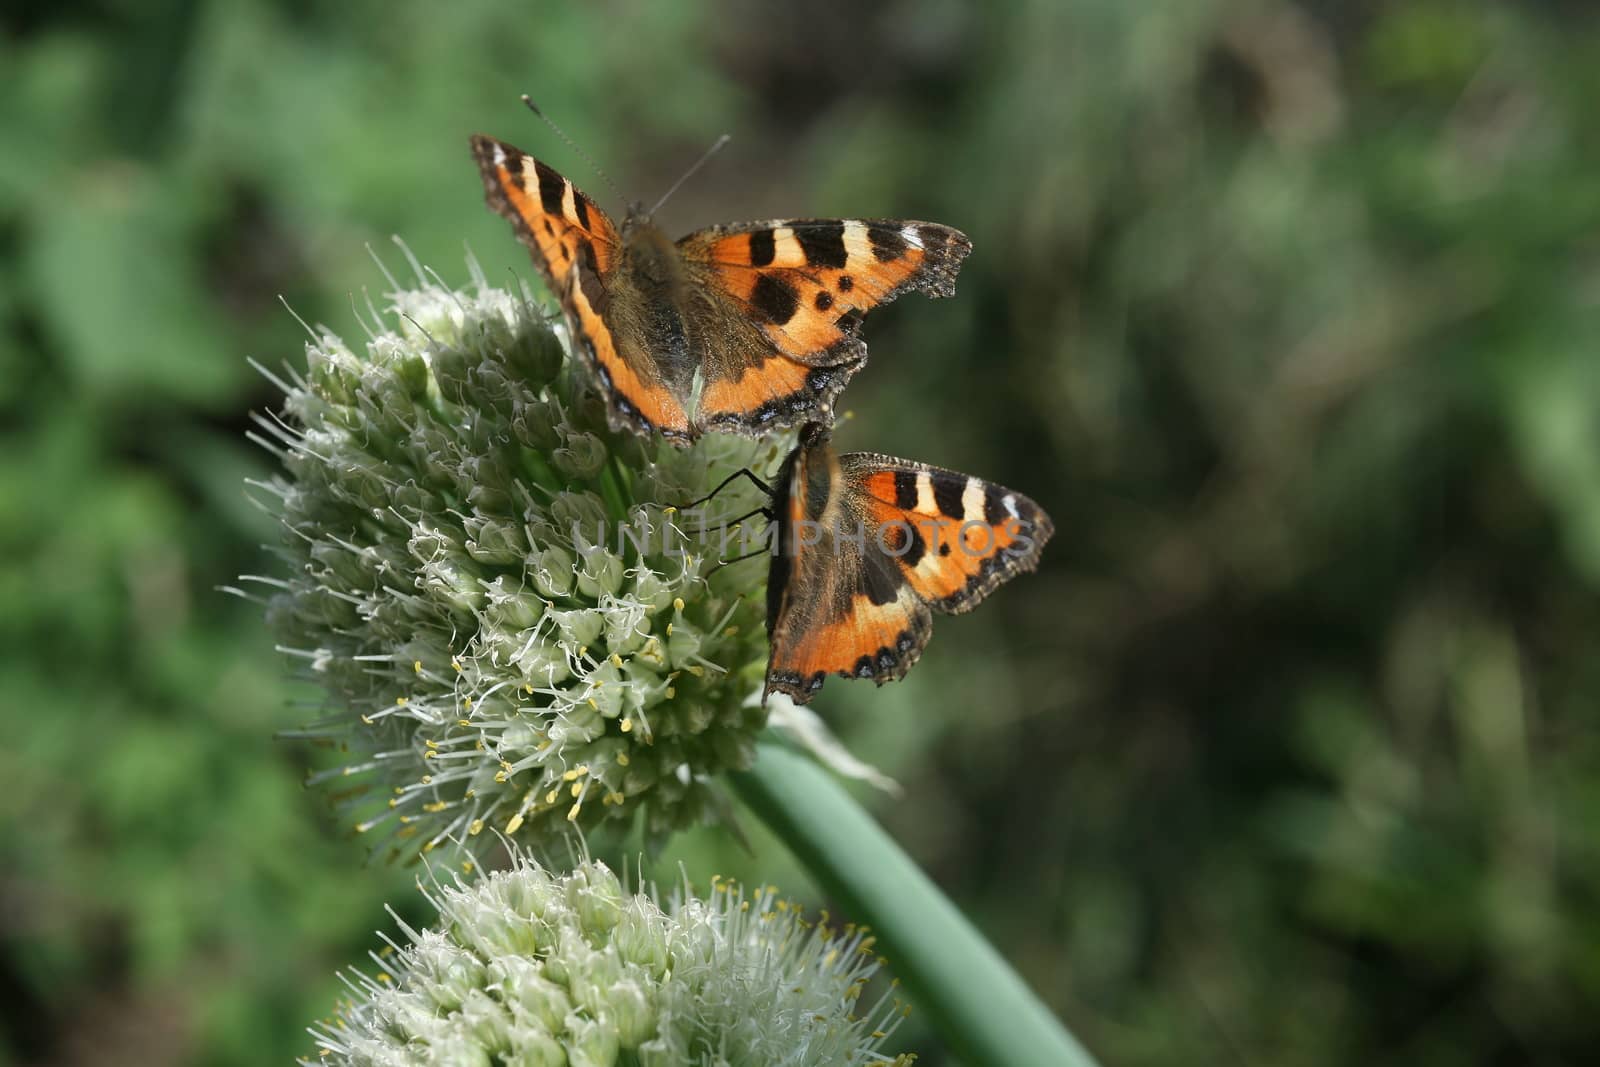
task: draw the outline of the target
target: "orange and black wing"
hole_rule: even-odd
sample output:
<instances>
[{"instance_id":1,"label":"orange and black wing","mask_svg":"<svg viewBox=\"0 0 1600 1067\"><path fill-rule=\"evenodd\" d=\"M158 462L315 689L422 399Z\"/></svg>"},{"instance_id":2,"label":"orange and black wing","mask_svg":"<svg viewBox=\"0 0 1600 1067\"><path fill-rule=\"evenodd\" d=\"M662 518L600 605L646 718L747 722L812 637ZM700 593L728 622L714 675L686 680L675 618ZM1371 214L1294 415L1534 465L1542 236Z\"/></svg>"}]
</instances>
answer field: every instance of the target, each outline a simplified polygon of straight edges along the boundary
<instances>
[{"instance_id":1,"label":"orange and black wing","mask_svg":"<svg viewBox=\"0 0 1600 1067\"><path fill-rule=\"evenodd\" d=\"M625 332L613 328L606 312L620 295L616 269L621 259L619 235L610 220L589 198L555 170L505 142L480 134L472 137L472 150L482 174L488 206L510 221L550 289L561 304L575 343L592 365L603 386L613 419L643 433L656 430L681 439L689 435L687 414L672 390L668 388L651 353Z\"/></svg>"},{"instance_id":2,"label":"orange and black wing","mask_svg":"<svg viewBox=\"0 0 1600 1067\"><path fill-rule=\"evenodd\" d=\"M697 304L689 311L694 335L704 340L698 353L705 380L696 421L705 428L751 433L807 421L831 423L833 399L866 360L866 347L857 334L864 313L912 289L937 297L951 296L961 262L971 249L969 238L955 229L932 223L896 220L771 220L719 226L693 233L677 242L686 270L697 289Z\"/></svg>"},{"instance_id":3,"label":"orange and black wing","mask_svg":"<svg viewBox=\"0 0 1600 1067\"><path fill-rule=\"evenodd\" d=\"M1027 496L978 478L893 457L864 453L852 453L839 456L841 475L853 506L861 511L877 546L893 559L896 569L911 589L933 609L945 613L965 613L1016 572L1035 570L1042 548L1055 531L1047 514Z\"/></svg>"},{"instance_id":4,"label":"orange and black wing","mask_svg":"<svg viewBox=\"0 0 1600 1067\"><path fill-rule=\"evenodd\" d=\"M1011 490L962 474L881 455L853 453L840 456L828 495L834 506L820 509L814 498L807 504L803 473L786 502L780 547L793 546L772 568L778 596L769 623L772 643L765 691L783 691L802 704L815 695L828 675L873 679L879 684L905 676L931 637L931 612L960 613L970 610L996 587L1020 571L1033 571L1054 526L1035 502ZM840 522L847 537L834 536L826 528L812 534L815 544L789 532L805 523L825 525Z\"/></svg>"},{"instance_id":5,"label":"orange and black wing","mask_svg":"<svg viewBox=\"0 0 1600 1067\"><path fill-rule=\"evenodd\" d=\"M768 618L770 653L764 695L782 691L801 704L810 701L830 674L887 681L902 677L917 660L930 635L931 613L926 603L912 589L891 558L873 545L857 511L851 507L851 496L838 459L828 445L827 428L812 423L802 431L800 443L779 473L774 503L779 542L769 575Z\"/></svg>"},{"instance_id":6,"label":"orange and black wing","mask_svg":"<svg viewBox=\"0 0 1600 1067\"><path fill-rule=\"evenodd\" d=\"M880 684L903 677L917 661L931 634L931 612L885 557L869 548L866 552L841 551L838 545L820 544L803 548L789 560L778 608L770 629L770 653L764 695L783 691L797 703L806 704L821 688L827 675L872 679Z\"/></svg>"},{"instance_id":7,"label":"orange and black wing","mask_svg":"<svg viewBox=\"0 0 1600 1067\"><path fill-rule=\"evenodd\" d=\"M1054 528L1047 514L1027 496L975 477L869 452L837 455L829 448L827 427L811 423L779 473L774 500L778 542L769 576L768 611L770 654L764 695L782 691L801 704L810 701L830 674L885 682L905 676L931 637L931 612L962 613L1019 571L1033 570Z\"/></svg>"}]
</instances>

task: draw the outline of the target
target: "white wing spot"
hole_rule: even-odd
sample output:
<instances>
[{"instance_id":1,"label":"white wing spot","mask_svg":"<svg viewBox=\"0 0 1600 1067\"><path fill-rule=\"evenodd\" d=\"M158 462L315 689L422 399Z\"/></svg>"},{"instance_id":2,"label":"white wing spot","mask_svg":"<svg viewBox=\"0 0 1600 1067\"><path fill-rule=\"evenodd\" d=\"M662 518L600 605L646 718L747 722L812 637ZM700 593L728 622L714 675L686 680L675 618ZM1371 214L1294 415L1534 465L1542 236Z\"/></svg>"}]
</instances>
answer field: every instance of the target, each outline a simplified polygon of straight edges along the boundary
<instances>
[{"instance_id":1,"label":"white wing spot","mask_svg":"<svg viewBox=\"0 0 1600 1067\"><path fill-rule=\"evenodd\" d=\"M939 512L934 494L931 477L927 472L918 472L916 482L917 496L916 509L919 513L936 516Z\"/></svg>"},{"instance_id":2,"label":"white wing spot","mask_svg":"<svg viewBox=\"0 0 1600 1067\"><path fill-rule=\"evenodd\" d=\"M773 228L774 256L773 265L781 267L803 266L806 262L803 249L791 228L786 225Z\"/></svg>"},{"instance_id":3,"label":"white wing spot","mask_svg":"<svg viewBox=\"0 0 1600 1067\"><path fill-rule=\"evenodd\" d=\"M962 497L963 519L970 522L984 522L984 485L977 479L969 476L965 485Z\"/></svg>"},{"instance_id":4,"label":"white wing spot","mask_svg":"<svg viewBox=\"0 0 1600 1067\"><path fill-rule=\"evenodd\" d=\"M865 254L870 247L868 230L866 225L858 220L845 220L844 225L843 239L849 258Z\"/></svg>"},{"instance_id":5,"label":"white wing spot","mask_svg":"<svg viewBox=\"0 0 1600 1067\"><path fill-rule=\"evenodd\" d=\"M1008 494L1002 498L1002 503L1005 509L1011 517L1020 519L1020 515L1016 503L1016 499L1014 494Z\"/></svg>"},{"instance_id":6,"label":"white wing spot","mask_svg":"<svg viewBox=\"0 0 1600 1067\"><path fill-rule=\"evenodd\" d=\"M911 225L907 225L902 228L901 235L909 246L919 250L924 248L924 244L915 226Z\"/></svg>"},{"instance_id":7,"label":"white wing spot","mask_svg":"<svg viewBox=\"0 0 1600 1067\"><path fill-rule=\"evenodd\" d=\"M564 180L562 207L563 215L570 224L577 226L579 221L575 202L576 192L575 188L570 180Z\"/></svg>"}]
</instances>

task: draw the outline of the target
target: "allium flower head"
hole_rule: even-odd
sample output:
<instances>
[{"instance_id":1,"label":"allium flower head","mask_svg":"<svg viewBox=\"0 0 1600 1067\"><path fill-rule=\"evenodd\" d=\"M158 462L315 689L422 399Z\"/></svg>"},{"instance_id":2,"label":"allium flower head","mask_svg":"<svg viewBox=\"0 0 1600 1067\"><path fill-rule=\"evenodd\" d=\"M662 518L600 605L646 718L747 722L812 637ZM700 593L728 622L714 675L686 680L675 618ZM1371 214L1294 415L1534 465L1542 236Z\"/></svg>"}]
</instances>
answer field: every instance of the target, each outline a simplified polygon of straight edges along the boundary
<instances>
[{"instance_id":1,"label":"allium flower head","mask_svg":"<svg viewBox=\"0 0 1600 1067\"><path fill-rule=\"evenodd\" d=\"M488 286L474 265L474 291L452 292L423 280L391 294L391 316L358 348L321 329L307 347L308 370L282 381L287 419L260 421L286 472L264 486L285 528L286 576L255 578L272 588L267 610L282 647L326 693L326 715L305 733L337 741L352 755L349 764L328 773L359 830L393 842L402 853L470 841L487 828L533 844L561 831L643 811L654 836L695 821L709 810L708 775L749 764L764 713L750 702L762 668L761 562L716 569L725 548L671 507L700 497L740 466L769 464L778 445L712 436L687 449L610 431L583 368L568 359L565 337L528 298ZM761 501L736 484L715 505L747 510Z\"/></svg>"},{"instance_id":2,"label":"allium flower head","mask_svg":"<svg viewBox=\"0 0 1600 1067\"><path fill-rule=\"evenodd\" d=\"M858 1004L864 987L879 965L865 930L812 925L770 889L748 894L723 882L708 900L680 896L664 908L650 895L627 893L605 865L590 861L559 877L525 861L470 885L440 887L431 897L441 917L436 929L407 932L410 942L379 962L380 975L348 978L355 1000L313 1033L324 1065L488 1064L677 1067L690 1064L830 1065L909 1064L910 1057L890 1059L878 1051L905 1010L887 994L865 1009Z\"/></svg>"}]
</instances>

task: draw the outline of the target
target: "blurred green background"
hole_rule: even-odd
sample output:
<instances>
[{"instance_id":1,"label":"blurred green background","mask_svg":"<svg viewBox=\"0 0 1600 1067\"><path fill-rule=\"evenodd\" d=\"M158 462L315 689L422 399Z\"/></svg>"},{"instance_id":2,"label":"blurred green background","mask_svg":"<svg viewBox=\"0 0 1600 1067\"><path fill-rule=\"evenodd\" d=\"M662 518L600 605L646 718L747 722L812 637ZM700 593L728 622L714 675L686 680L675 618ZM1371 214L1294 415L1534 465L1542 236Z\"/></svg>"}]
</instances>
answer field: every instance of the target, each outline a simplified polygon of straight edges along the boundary
<instances>
[{"instance_id":1,"label":"blurred green background","mask_svg":"<svg viewBox=\"0 0 1600 1067\"><path fill-rule=\"evenodd\" d=\"M1011 584L971 617L941 620L928 658L899 686L830 685L818 708L907 791L864 799L1106 1064L1578 1063L1600 1043L1600 655L1600 23L1576 2L1078 0L997 3L568 5L89 0L8 7L0 18L0 573L0 1061L32 1064L281 1062L310 1048L301 1028L333 1004L336 968L361 960L387 900L416 918L411 870L370 866L299 779L318 754L268 738L300 715L256 610L215 590L266 562L275 531L241 489L268 461L243 439L247 413L276 401L244 359L299 361L302 333L278 301L358 338L350 294L385 286L364 245L397 264L391 233L456 284L468 241L492 279L533 274L505 224L485 211L465 137L481 129L530 148L618 210L602 183L516 101L528 91L637 199L652 200L722 131L735 141L664 210L668 230L784 214L916 216L960 226L976 243L954 301L903 300L866 324L873 358L845 398L841 446L892 452L992 477L1038 498L1060 529L1040 574ZM812 892L780 850L757 833L753 857L700 832L675 844L662 869L743 874ZM915 1023L905 1040L929 1065L949 1062Z\"/></svg>"}]
</instances>

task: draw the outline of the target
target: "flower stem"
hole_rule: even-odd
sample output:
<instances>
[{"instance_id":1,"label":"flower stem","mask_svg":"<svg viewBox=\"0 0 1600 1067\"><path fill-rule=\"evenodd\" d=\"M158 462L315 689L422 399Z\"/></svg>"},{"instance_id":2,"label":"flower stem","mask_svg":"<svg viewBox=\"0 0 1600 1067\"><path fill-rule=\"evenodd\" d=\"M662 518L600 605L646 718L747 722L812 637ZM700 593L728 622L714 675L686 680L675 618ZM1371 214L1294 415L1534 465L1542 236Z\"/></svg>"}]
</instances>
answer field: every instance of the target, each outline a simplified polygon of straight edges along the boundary
<instances>
[{"instance_id":1,"label":"flower stem","mask_svg":"<svg viewBox=\"0 0 1600 1067\"><path fill-rule=\"evenodd\" d=\"M1095 1067L1093 1059L939 889L831 776L810 760L778 744L762 743L753 769L731 776L743 800L807 867L820 886L857 920L871 925L895 973L933 1026L964 1061L976 1064L1038 1065L1042 1067Z\"/></svg>"}]
</instances>

